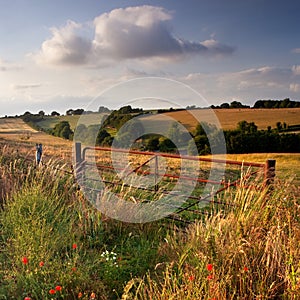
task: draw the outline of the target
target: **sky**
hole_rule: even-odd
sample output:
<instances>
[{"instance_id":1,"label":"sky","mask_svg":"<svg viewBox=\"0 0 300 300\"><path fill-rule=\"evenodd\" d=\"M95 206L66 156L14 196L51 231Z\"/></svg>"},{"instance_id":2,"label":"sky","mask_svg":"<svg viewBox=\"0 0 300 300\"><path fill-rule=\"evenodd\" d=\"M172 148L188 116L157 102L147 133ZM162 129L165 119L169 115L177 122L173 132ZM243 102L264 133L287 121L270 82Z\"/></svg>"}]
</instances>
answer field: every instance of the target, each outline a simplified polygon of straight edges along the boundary
<instances>
[{"instance_id":1,"label":"sky","mask_svg":"<svg viewBox=\"0 0 300 300\"><path fill-rule=\"evenodd\" d=\"M195 90L210 105L216 105L226 102L238 101L252 106L258 99L283 99L300 100L300 1L296 0L279 1L275 0L163 0L159 1L129 0L12 0L0 0L0 94L1 116L23 114L26 110L37 114L41 109L48 114L54 111L64 114L68 109L87 108L93 101L96 107L102 105L113 109L127 104L126 90L117 88L113 98L106 97L105 91L113 89L118 84L124 85L131 80L142 78L153 84L153 91L158 90L156 78L171 80ZM203 102L182 96L168 87L168 93L178 97L173 99L180 108L190 105L199 106ZM147 91L142 95L150 101L144 101L145 108L160 104L150 99L153 96L147 85ZM127 89L134 89L134 84L129 84Z\"/></svg>"}]
</instances>

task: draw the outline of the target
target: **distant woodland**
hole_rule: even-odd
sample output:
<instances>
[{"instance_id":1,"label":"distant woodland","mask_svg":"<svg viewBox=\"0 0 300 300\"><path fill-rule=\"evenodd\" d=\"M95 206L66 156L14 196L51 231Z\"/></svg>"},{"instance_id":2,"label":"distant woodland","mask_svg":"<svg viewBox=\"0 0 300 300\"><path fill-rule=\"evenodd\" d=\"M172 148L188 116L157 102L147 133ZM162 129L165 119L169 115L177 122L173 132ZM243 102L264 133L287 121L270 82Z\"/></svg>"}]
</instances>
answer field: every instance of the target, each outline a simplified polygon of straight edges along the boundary
<instances>
[{"instance_id":1,"label":"distant woodland","mask_svg":"<svg viewBox=\"0 0 300 300\"><path fill-rule=\"evenodd\" d=\"M161 135L153 134L143 135L144 129L142 124L135 116L150 113L140 108L133 108L129 105L109 113L109 110L102 106L98 110L107 113L107 116L99 131L99 125L94 125L86 126L82 124L76 128L76 134L83 143L93 142L100 146L111 146L114 141L114 147L131 147L136 149L148 151L177 152L181 147L185 148L188 143L188 154L195 155L202 155L219 152L219 145L224 141L223 136L225 139L227 153L237 153L294 152L300 152L300 124L290 126L285 123L277 122L275 129L270 126L265 130L259 130L254 122L240 121L235 130L226 130L222 131L210 124L204 123L199 123L194 131L187 133L182 133L176 123L171 124L167 134L168 138ZM252 108L274 108L278 109L283 108L295 108L300 107L300 102L292 101L288 98L283 100L257 100ZM74 133L67 121L61 121L52 129L46 130L49 134L67 139L74 139ZM23 120L36 129L43 130L37 127L37 122L44 118L44 114L41 110L38 115L27 112L22 116ZM248 107L239 102L235 101L229 104L225 103L213 108L244 108ZM71 109L67 111L67 115L86 113L80 109L75 110ZM171 108L167 110L157 110L156 113L161 113L175 110ZM186 108L189 109L195 109L194 105ZM195 151L195 143L197 148L196 154ZM139 137L135 140L134 141L134 137ZM51 113L52 116L57 114Z\"/></svg>"}]
</instances>

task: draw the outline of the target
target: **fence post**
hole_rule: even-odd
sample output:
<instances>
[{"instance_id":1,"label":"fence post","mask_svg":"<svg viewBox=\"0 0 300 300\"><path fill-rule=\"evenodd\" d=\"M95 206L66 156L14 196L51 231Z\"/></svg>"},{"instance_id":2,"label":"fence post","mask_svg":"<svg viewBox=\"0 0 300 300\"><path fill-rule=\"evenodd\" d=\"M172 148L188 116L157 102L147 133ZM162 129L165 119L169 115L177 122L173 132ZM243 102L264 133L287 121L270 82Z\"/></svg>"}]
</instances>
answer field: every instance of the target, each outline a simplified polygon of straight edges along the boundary
<instances>
[{"instance_id":1,"label":"fence post","mask_svg":"<svg viewBox=\"0 0 300 300\"><path fill-rule=\"evenodd\" d=\"M80 142L76 142L75 145L75 164L76 168L80 163L81 165L82 160L81 149L81 144Z\"/></svg>"},{"instance_id":2,"label":"fence post","mask_svg":"<svg viewBox=\"0 0 300 300\"><path fill-rule=\"evenodd\" d=\"M155 153L155 182L154 189L156 193L158 190L158 157Z\"/></svg>"},{"instance_id":3,"label":"fence post","mask_svg":"<svg viewBox=\"0 0 300 300\"><path fill-rule=\"evenodd\" d=\"M264 183L265 186L268 186L274 183L275 174L275 170L276 160L268 159L266 162L265 166Z\"/></svg>"},{"instance_id":4,"label":"fence post","mask_svg":"<svg viewBox=\"0 0 300 300\"><path fill-rule=\"evenodd\" d=\"M80 142L76 142L75 145L75 176L79 184L82 183L82 176L83 178L82 169L82 165L83 161L82 154L81 144Z\"/></svg>"}]
</instances>

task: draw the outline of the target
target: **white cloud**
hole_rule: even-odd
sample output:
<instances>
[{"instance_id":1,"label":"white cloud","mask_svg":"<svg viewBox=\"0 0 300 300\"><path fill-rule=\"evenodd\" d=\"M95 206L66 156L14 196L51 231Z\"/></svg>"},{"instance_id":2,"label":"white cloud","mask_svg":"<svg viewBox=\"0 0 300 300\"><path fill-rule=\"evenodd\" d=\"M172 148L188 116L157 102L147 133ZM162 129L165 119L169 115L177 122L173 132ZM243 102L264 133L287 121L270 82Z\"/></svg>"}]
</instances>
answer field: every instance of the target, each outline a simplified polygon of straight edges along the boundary
<instances>
[{"instance_id":1,"label":"white cloud","mask_svg":"<svg viewBox=\"0 0 300 300\"><path fill-rule=\"evenodd\" d=\"M291 83L290 86L290 91L295 92L293 93L297 93L300 92L300 84L296 83Z\"/></svg>"},{"instance_id":2,"label":"white cloud","mask_svg":"<svg viewBox=\"0 0 300 300\"><path fill-rule=\"evenodd\" d=\"M182 80L196 89L206 97L213 103L228 101L232 98L236 97L242 101L251 101L259 99L278 99L288 97L292 92L294 97L299 98L300 96L300 87L298 71L300 71L297 65L291 68L280 68L268 66L258 67L235 72L211 74L197 73L190 74L182 79Z\"/></svg>"},{"instance_id":3,"label":"white cloud","mask_svg":"<svg viewBox=\"0 0 300 300\"><path fill-rule=\"evenodd\" d=\"M300 65L294 65L292 68L293 74L296 75L300 75Z\"/></svg>"},{"instance_id":4,"label":"white cloud","mask_svg":"<svg viewBox=\"0 0 300 300\"><path fill-rule=\"evenodd\" d=\"M22 69L23 68L19 65L17 65L11 62L9 62L0 58L0 72L11 71L17 71Z\"/></svg>"},{"instance_id":5,"label":"white cloud","mask_svg":"<svg viewBox=\"0 0 300 300\"><path fill-rule=\"evenodd\" d=\"M59 28L51 28L52 38L45 41L43 43L40 51L36 58L41 63L59 65L73 65L82 64L86 62L88 57L91 50L91 42L86 38L80 35L80 30L82 27L82 25L72 21L68 21L65 27Z\"/></svg>"},{"instance_id":6,"label":"white cloud","mask_svg":"<svg viewBox=\"0 0 300 300\"><path fill-rule=\"evenodd\" d=\"M294 48L294 50L293 48L291 52L296 54L300 54L300 48Z\"/></svg>"},{"instance_id":7,"label":"white cloud","mask_svg":"<svg viewBox=\"0 0 300 300\"><path fill-rule=\"evenodd\" d=\"M170 21L172 20L172 13L161 7L146 6L119 8L103 14L95 18L93 23L94 37L89 39L80 32L84 25L69 21L63 28L51 28L52 37L43 42L38 56L39 62L50 64L63 65L81 65L100 66L109 62L113 62L131 59L143 59L156 58L172 60L184 57L187 55L204 54L216 56L233 54L235 48L223 44L214 39L206 40L202 42L194 41L190 41L177 37L172 33Z\"/></svg>"}]
</instances>

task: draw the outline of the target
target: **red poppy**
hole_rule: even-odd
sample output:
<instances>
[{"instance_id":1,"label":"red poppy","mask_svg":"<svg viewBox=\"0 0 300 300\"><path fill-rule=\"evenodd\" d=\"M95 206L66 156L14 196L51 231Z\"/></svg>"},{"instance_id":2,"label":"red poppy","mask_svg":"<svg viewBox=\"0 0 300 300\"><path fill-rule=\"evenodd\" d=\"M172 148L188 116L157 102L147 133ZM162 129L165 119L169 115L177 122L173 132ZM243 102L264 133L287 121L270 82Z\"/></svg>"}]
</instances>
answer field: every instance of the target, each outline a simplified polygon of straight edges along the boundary
<instances>
[{"instance_id":1,"label":"red poppy","mask_svg":"<svg viewBox=\"0 0 300 300\"><path fill-rule=\"evenodd\" d=\"M83 295L80 291L78 294L78 298L82 298Z\"/></svg>"},{"instance_id":2,"label":"red poppy","mask_svg":"<svg viewBox=\"0 0 300 300\"><path fill-rule=\"evenodd\" d=\"M246 272L250 270L246 267L243 268L243 270Z\"/></svg>"},{"instance_id":3,"label":"red poppy","mask_svg":"<svg viewBox=\"0 0 300 300\"><path fill-rule=\"evenodd\" d=\"M73 249L77 249L77 244L75 243L73 243L72 247Z\"/></svg>"},{"instance_id":4,"label":"red poppy","mask_svg":"<svg viewBox=\"0 0 300 300\"><path fill-rule=\"evenodd\" d=\"M44 266L44 262L42 261L40 261L39 266L42 267Z\"/></svg>"},{"instance_id":5,"label":"red poppy","mask_svg":"<svg viewBox=\"0 0 300 300\"><path fill-rule=\"evenodd\" d=\"M93 291L90 296L90 299L95 299L96 297L96 295Z\"/></svg>"},{"instance_id":6,"label":"red poppy","mask_svg":"<svg viewBox=\"0 0 300 300\"><path fill-rule=\"evenodd\" d=\"M207 264L206 268L207 268L208 271L212 271L213 269L213 265L211 264Z\"/></svg>"},{"instance_id":7,"label":"red poppy","mask_svg":"<svg viewBox=\"0 0 300 300\"><path fill-rule=\"evenodd\" d=\"M24 300L31 300L31 298L29 297L25 297Z\"/></svg>"},{"instance_id":8,"label":"red poppy","mask_svg":"<svg viewBox=\"0 0 300 300\"><path fill-rule=\"evenodd\" d=\"M25 255L22 259L22 263L24 264L28 264L29 261L27 257Z\"/></svg>"},{"instance_id":9,"label":"red poppy","mask_svg":"<svg viewBox=\"0 0 300 300\"><path fill-rule=\"evenodd\" d=\"M76 267L72 267L71 271L72 270L74 272L78 271L77 270L77 268Z\"/></svg>"},{"instance_id":10,"label":"red poppy","mask_svg":"<svg viewBox=\"0 0 300 300\"><path fill-rule=\"evenodd\" d=\"M195 277L194 275L190 275L188 278L189 281L194 281Z\"/></svg>"},{"instance_id":11,"label":"red poppy","mask_svg":"<svg viewBox=\"0 0 300 300\"><path fill-rule=\"evenodd\" d=\"M58 286L55 287L55 290L60 292L62 289L62 287L58 285Z\"/></svg>"},{"instance_id":12,"label":"red poppy","mask_svg":"<svg viewBox=\"0 0 300 300\"><path fill-rule=\"evenodd\" d=\"M207 278L208 280L212 280L213 279L213 275L208 275Z\"/></svg>"},{"instance_id":13,"label":"red poppy","mask_svg":"<svg viewBox=\"0 0 300 300\"><path fill-rule=\"evenodd\" d=\"M49 294L55 294L57 292L53 289L50 289L49 292Z\"/></svg>"}]
</instances>

